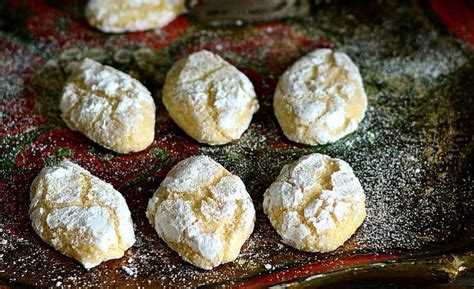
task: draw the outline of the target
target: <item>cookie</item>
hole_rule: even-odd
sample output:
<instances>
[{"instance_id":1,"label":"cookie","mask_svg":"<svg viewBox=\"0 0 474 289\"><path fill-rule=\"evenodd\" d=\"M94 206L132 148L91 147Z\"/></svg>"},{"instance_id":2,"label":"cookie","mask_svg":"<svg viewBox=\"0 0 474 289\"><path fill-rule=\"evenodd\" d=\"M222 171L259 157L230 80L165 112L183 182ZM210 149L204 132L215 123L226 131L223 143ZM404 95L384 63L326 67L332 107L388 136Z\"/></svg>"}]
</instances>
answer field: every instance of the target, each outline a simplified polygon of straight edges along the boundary
<instances>
[{"instance_id":1,"label":"cookie","mask_svg":"<svg viewBox=\"0 0 474 289\"><path fill-rule=\"evenodd\" d=\"M237 258L244 243L253 231L255 219L255 212L252 201L243 183L239 177L232 174L219 164L207 156L194 156L179 162L168 174L148 203L147 216L161 238L186 261L202 269L211 269L223 263L231 262Z\"/></svg>"},{"instance_id":2,"label":"cookie","mask_svg":"<svg viewBox=\"0 0 474 289\"><path fill-rule=\"evenodd\" d=\"M98 144L119 153L137 152L145 149L154 141L155 105L153 99L149 91L138 81L126 74L111 67L103 65L93 60L86 58L74 71L66 82L60 101L61 116L70 129L80 132Z\"/></svg>"},{"instance_id":3,"label":"cookie","mask_svg":"<svg viewBox=\"0 0 474 289\"><path fill-rule=\"evenodd\" d=\"M171 118L190 136L199 142L214 145L220 145L239 139L250 123L252 116L259 108L254 89L249 79L240 71L219 56L208 51L203 50L192 54L176 62L167 75L163 91L163 102Z\"/></svg>"},{"instance_id":4,"label":"cookie","mask_svg":"<svg viewBox=\"0 0 474 289\"><path fill-rule=\"evenodd\" d=\"M344 161L321 154L316 153L302 157L298 161L284 166L276 180L267 190L264 195L263 207L272 225L281 237L284 243L303 251L314 252L328 252L336 249L349 239L363 222L366 214L365 205L365 196L362 186L349 165Z\"/></svg>"},{"instance_id":5,"label":"cookie","mask_svg":"<svg viewBox=\"0 0 474 289\"><path fill-rule=\"evenodd\" d=\"M105 261L122 257L125 251L135 243L135 239L131 215L124 198L109 184L92 175L85 169L69 161L63 161L59 165L42 169L31 185L30 197L31 201L29 211L33 228L40 238L63 254L76 259L87 269L91 268Z\"/></svg>"},{"instance_id":6,"label":"cookie","mask_svg":"<svg viewBox=\"0 0 474 289\"><path fill-rule=\"evenodd\" d=\"M90 0L87 5L85 11L86 18L90 25L95 27L104 32L112 33L141 31L165 26L172 21L179 15L186 11L184 0Z\"/></svg>"},{"instance_id":7,"label":"cookie","mask_svg":"<svg viewBox=\"0 0 474 289\"><path fill-rule=\"evenodd\" d=\"M355 131L363 118L367 107L367 99L361 76L357 67L345 53L333 51L329 49L317 49L295 62L279 79L275 93L273 104L275 115L284 133L288 139L300 143L312 145L329 143L334 142Z\"/></svg>"}]
</instances>

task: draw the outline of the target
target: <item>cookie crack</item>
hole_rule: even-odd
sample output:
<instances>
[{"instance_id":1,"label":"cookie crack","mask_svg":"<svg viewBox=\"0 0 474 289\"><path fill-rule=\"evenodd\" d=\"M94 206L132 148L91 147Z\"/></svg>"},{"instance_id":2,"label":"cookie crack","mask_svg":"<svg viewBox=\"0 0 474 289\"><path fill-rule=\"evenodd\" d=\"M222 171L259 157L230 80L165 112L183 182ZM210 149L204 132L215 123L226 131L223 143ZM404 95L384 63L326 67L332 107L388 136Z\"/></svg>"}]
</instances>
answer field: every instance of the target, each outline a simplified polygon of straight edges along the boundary
<instances>
[{"instance_id":1,"label":"cookie crack","mask_svg":"<svg viewBox=\"0 0 474 289\"><path fill-rule=\"evenodd\" d=\"M180 82L183 83L191 83L200 81L207 82L206 80L213 74L220 70L224 69L227 66L224 64L222 64L217 67L213 68L210 70L201 75L196 78L191 79Z\"/></svg>"},{"instance_id":2,"label":"cookie crack","mask_svg":"<svg viewBox=\"0 0 474 289\"><path fill-rule=\"evenodd\" d=\"M207 107L209 108L211 117L214 125L221 138L230 138L222 129L218 124L218 118L220 113L219 112L215 106L216 97L216 93L214 88L215 86L213 81L210 81L207 86Z\"/></svg>"}]
</instances>

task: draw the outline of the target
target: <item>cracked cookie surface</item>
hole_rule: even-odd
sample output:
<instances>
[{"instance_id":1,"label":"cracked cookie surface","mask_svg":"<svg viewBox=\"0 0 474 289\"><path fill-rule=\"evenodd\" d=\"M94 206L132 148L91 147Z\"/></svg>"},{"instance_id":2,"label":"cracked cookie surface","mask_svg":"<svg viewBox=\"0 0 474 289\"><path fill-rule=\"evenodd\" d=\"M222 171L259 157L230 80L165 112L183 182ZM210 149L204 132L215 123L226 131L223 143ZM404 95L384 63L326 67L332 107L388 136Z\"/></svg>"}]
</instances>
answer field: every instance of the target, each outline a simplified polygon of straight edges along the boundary
<instances>
[{"instance_id":1,"label":"cracked cookie surface","mask_svg":"<svg viewBox=\"0 0 474 289\"><path fill-rule=\"evenodd\" d=\"M186 261L198 267L205 269L211 269L223 263L231 262L237 258L244 243L253 231L255 219L255 210L251 199L243 183L239 177L232 174L219 164L207 156L194 156L179 162L168 174L148 203L147 216L161 238Z\"/></svg>"},{"instance_id":2,"label":"cracked cookie surface","mask_svg":"<svg viewBox=\"0 0 474 289\"><path fill-rule=\"evenodd\" d=\"M295 62L280 78L275 92L273 104L275 115L285 135L292 141L311 145L331 143L355 131L363 118L367 107L367 99L362 80L358 68L346 54L341 52L334 52L329 49L317 49Z\"/></svg>"},{"instance_id":3,"label":"cracked cookie surface","mask_svg":"<svg viewBox=\"0 0 474 289\"><path fill-rule=\"evenodd\" d=\"M259 108L254 89L252 83L243 73L219 56L208 51L203 50L192 54L176 62L168 73L163 91L163 102L171 118L190 136L199 142L214 145L224 144L239 139L250 123L252 116Z\"/></svg>"},{"instance_id":4,"label":"cracked cookie surface","mask_svg":"<svg viewBox=\"0 0 474 289\"><path fill-rule=\"evenodd\" d=\"M42 239L64 255L75 258L86 268L91 268L105 261L122 257L125 251L135 243L135 238L130 211L123 196L109 184L92 175L85 169L69 161L63 161L58 166L43 168L31 185L30 196L31 201L29 212L34 230Z\"/></svg>"},{"instance_id":5,"label":"cracked cookie surface","mask_svg":"<svg viewBox=\"0 0 474 289\"><path fill-rule=\"evenodd\" d=\"M172 21L179 15L186 11L184 0L90 0L86 7L85 14L89 24L104 32L110 32L114 33L140 31L161 27L165 26Z\"/></svg>"},{"instance_id":6,"label":"cracked cookie surface","mask_svg":"<svg viewBox=\"0 0 474 289\"><path fill-rule=\"evenodd\" d=\"M108 66L103 65L93 60L86 58L71 75L66 82L60 102L61 117L72 130L79 131L93 141L107 148L119 153L137 152L145 149L154 141L155 105L150 93L139 81L120 71Z\"/></svg>"},{"instance_id":7,"label":"cracked cookie surface","mask_svg":"<svg viewBox=\"0 0 474 289\"><path fill-rule=\"evenodd\" d=\"M349 239L363 222L366 214L365 207L365 194L361 185L350 166L344 161L321 154L316 153L302 157L298 161L284 166L276 180L267 190L264 195L263 207L272 225L281 237L283 242L302 251L317 252L328 252L336 249Z\"/></svg>"}]
</instances>

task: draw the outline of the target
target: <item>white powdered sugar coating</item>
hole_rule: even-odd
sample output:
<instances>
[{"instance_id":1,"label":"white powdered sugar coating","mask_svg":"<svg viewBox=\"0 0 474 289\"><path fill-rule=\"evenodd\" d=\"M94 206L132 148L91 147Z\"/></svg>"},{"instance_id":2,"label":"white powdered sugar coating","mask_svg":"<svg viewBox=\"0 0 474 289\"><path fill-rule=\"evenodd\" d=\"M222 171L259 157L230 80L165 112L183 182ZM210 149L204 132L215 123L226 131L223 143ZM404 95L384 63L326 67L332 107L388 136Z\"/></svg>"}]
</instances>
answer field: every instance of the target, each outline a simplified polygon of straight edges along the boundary
<instances>
[{"instance_id":1,"label":"white powdered sugar coating","mask_svg":"<svg viewBox=\"0 0 474 289\"><path fill-rule=\"evenodd\" d=\"M104 32L114 33L140 31L161 27L165 26L172 21L179 15L186 11L185 7L184 0L90 0L86 7L85 13L89 23Z\"/></svg>"},{"instance_id":2,"label":"white powdered sugar coating","mask_svg":"<svg viewBox=\"0 0 474 289\"><path fill-rule=\"evenodd\" d=\"M46 242L62 253L78 260L86 268L92 268L104 261L122 257L125 251L135 243L135 236L130 212L124 198L109 184L92 175L88 171L69 161L63 161L58 166L45 168L38 174L31 187L30 217L34 231Z\"/></svg>"},{"instance_id":3,"label":"white powdered sugar coating","mask_svg":"<svg viewBox=\"0 0 474 289\"><path fill-rule=\"evenodd\" d=\"M303 157L294 163L284 166L280 174L265 193L263 207L271 222L285 243L304 251L321 252L333 250L343 244L355 231L362 222L365 216L365 194L359 181L348 164L341 160L316 153Z\"/></svg>"},{"instance_id":4,"label":"white powdered sugar coating","mask_svg":"<svg viewBox=\"0 0 474 289\"><path fill-rule=\"evenodd\" d=\"M242 246L253 230L255 219L255 212L252 201L243 183L239 177L231 174L219 164L206 156L196 156L181 161L171 170L149 202L147 212L147 216L159 235L171 248L179 253L183 259L203 269L212 269L220 264L232 261L237 258Z\"/></svg>"},{"instance_id":5,"label":"white powdered sugar coating","mask_svg":"<svg viewBox=\"0 0 474 289\"><path fill-rule=\"evenodd\" d=\"M203 49L175 63L168 74L163 93L163 103L175 122L192 137L201 142L212 144L223 144L238 139L249 126L252 116L259 108L254 89L252 83L243 73L219 56Z\"/></svg>"},{"instance_id":6,"label":"white powdered sugar coating","mask_svg":"<svg viewBox=\"0 0 474 289\"><path fill-rule=\"evenodd\" d=\"M69 78L64 88L60 103L60 109L62 113L62 118L71 129L79 131L95 142L105 147L120 153L128 153L143 150L151 144L154 138L155 105L150 93L141 83L128 75L111 67L103 65L86 57Z\"/></svg>"},{"instance_id":7,"label":"white powdered sugar coating","mask_svg":"<svg viewBox=\"0 0 474 289\"><path fill-rule=\"evenodd\" d=\"M324 144L336 141L341 138L356 130L359 122L363 119L367 104L367 98L363 87L363 83L358 69L347 55L341 52L334 52L329 49L317 49L300 59L281 76L275 93L274 102L275 113L285 135L291 140L307 144Z\"/></svg>"}]
</instances>

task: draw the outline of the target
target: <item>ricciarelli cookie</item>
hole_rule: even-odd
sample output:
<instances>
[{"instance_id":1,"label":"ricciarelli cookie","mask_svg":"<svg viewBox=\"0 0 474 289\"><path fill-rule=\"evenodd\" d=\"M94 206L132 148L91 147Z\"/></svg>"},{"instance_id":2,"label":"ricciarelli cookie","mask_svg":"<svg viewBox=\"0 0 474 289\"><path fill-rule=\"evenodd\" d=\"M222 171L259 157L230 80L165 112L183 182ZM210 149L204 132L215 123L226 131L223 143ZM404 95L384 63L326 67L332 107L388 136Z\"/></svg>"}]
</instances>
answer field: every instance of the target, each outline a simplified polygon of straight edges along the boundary
<instances>
[{"instance_id":1,"label":"ricciarelli cookie","mask_svg":"<svg viewBox=\"0 0 474 289\"><path fill-rule=\"evenodd\" d=\"M253 115L259 108L254 89L252 83L243 73L219 56L208 51L204 50L192 54L176 62L168 73L163 91L163 102L171 118L190 136L199 142L214 145L224 144L239 139L249 125Z\"/></svg>"},{"instance_id":2,"label":"ricciarelli cookie","mask_svg":"<svg viewBox=\"0 0 474 289\"><path fill-rule=\"evenodd\" d=\"M280 78L275 92L273 104L275 115L284 133L290 140L300 143L312 145L329 143L334 142L356 130L365 113L367 105L367 99L361 76L357 67L345 53L333 51L329 49L317 49L295 62Z\"/></svg>"},{"instance_id":3,"label":"ricciarelli cookie","mask_svg":"<svg viewBox=\"0 0 474 289\"><path fill-rule=\"evenodd\" d=\"M91 59L85 58L68 79L63 90L60 103L61 116L70 129L80 132L93 141L107 148L119 153L137 152L145 149L154 141L155 105L150 93L139 81L112 67L103 65Z\"/></svg>"},{"instance_id":4,"label":"ricciarelli cookie","mask_svg":"<svg viewBox=\"0 0 474 289\"><path fill-rule=\"evenodd\" d=\"M140 31L163 27L175 19L179 15L186 11L184 0L90 0L86 7L85 14L88 21L91 25L104 32L114 32L112 33Z\"/></svg>"},{"instance_id":5,"label":"ricciarelli cookie","mask_svg":"<svg viewBox=\"0 0 474 289\"><path fill-rule=\"evenodd\" d=\"M32 184L30 194L31 201L29 210L33 228L42 239L64 255L75 258L87 269L94 267L105 261L122 257L125 251L135 243L135 238L130 211L122 195L109 184L92 175L85 169L69 161L63 161L59 165L42 169Z\"/></svg>"},{"instance_id":6,"label":"ricciarelli cookie","mask_svg":"<svg viewBox=\"0 0 474 289\"><path fill-rule=\"evenodd\" d=\"M283 242L300 250L312 252L328 252L336 249L349 239L363 222L366 214L365 205L365 196L362 186L349 165L344 161L321 154L315 153L301 158L295 162L284 166L276 180L265 192L263 207L271 223L281 237Z\"/></svg>"},{"instance_id":7,"label":"ricciarelli cookie","mask_svg":"<svg viewBox=\"0 0 474 289\"><path fill-rule=\"evenodd\" d=\"M211 269L221 264L233 261L238 257L241 247L253 231L255 219L255 212L252 201L243 183L239 177L232 174L219 164L207 156L194 156L179 162L168 174L148 203L147 216L161 238L186 261L198 267L205 269Z\"/></svg>"}]
</instances>

